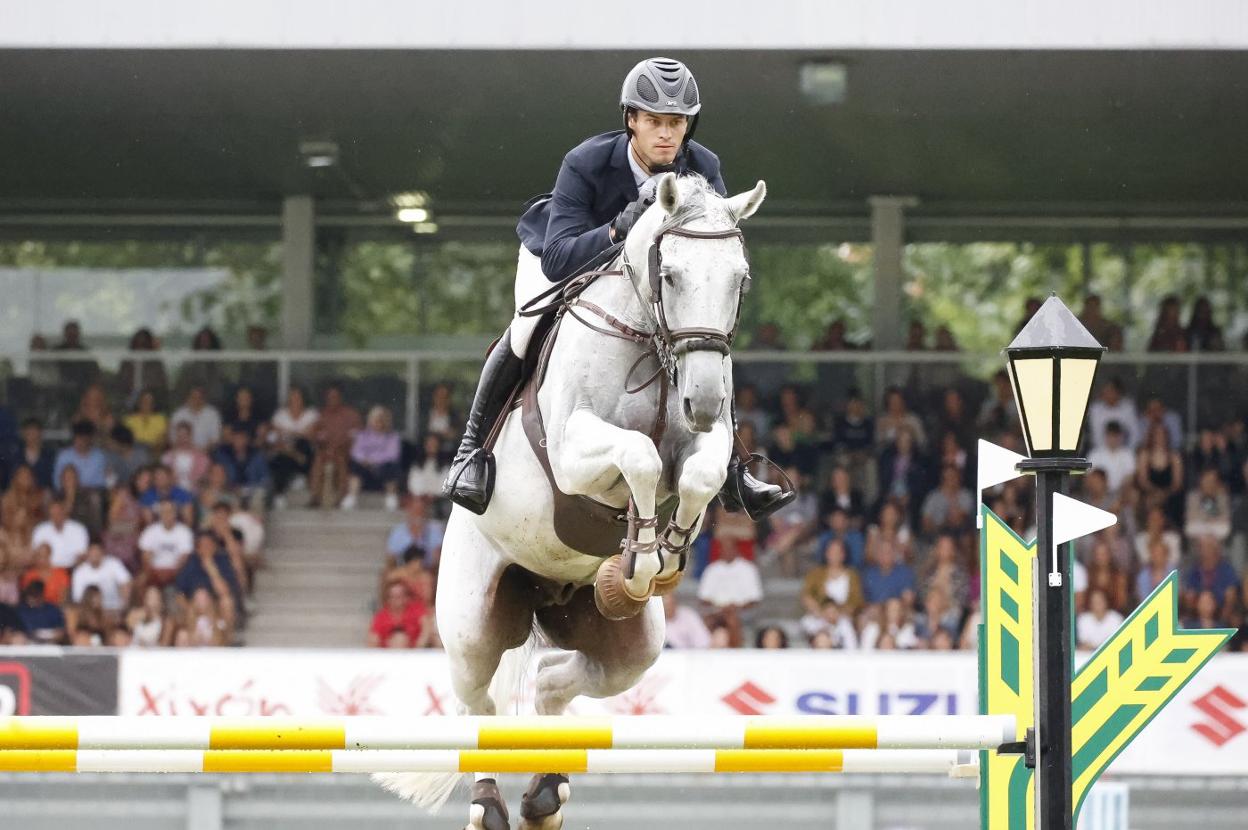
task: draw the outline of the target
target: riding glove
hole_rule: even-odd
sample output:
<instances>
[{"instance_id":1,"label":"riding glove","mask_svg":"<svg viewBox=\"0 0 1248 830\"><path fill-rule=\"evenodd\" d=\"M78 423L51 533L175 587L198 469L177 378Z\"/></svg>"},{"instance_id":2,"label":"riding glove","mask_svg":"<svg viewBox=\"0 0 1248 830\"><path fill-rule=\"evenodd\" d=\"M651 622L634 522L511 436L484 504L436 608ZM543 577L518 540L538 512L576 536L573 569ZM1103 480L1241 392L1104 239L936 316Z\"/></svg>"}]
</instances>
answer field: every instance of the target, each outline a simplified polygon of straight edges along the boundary
<instances>
[{"instance_id":1,"label":"riding glove","mask_svg":"<svg viewBox=\"0 0 1248 830\"><path fill-rule=\"evenodd\" d=\"M627 204L610 224L613 241L617 242L622 241L641 216L655 202L657 185L655 179L651 178L640 186L637 199Z\"/></svg>"}]
</instances>

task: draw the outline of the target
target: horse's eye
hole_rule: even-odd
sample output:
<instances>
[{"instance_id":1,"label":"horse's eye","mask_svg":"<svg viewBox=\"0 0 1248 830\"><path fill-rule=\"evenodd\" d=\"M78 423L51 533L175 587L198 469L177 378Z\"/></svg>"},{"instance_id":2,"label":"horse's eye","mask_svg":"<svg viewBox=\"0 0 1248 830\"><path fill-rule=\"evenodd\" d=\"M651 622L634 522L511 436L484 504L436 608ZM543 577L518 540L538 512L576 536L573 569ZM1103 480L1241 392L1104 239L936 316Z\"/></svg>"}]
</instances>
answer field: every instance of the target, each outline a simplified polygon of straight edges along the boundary
<instances>
[{"instance_id":1,"label":"horse's eye","mask_svg":"<svg viewBox=\"0 0 1248 830\"><path fill-rule=\"evenodd\" d=\"M674 285L674 275L672 269L665 267L660 272L663 279L669 286Z\"/></svg>"},{"instance_id":2,"label":"horse's eye","mask_svg":"<svg viewBox=\"0 0 1248 830\"><path fill-rule=\"evenodd\" d=\"M752 285L752 279L747 269L744 273L741 285L741 293L743 294L748 293Z\"/></svg>"}]
</instances>

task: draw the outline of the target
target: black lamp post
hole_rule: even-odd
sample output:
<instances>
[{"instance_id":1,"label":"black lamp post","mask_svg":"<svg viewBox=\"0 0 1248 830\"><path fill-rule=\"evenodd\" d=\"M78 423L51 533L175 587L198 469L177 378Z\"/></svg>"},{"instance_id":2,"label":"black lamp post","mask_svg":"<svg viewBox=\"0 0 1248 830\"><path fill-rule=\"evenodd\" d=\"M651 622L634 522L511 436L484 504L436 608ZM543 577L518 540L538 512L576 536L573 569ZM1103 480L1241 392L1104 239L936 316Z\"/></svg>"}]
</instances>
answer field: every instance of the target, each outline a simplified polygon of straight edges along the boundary
<instances>
[{"instance_id":1,"label":"black lamp post","mask_svg":"<svg viewBox=\"0 0 1248 830\"><path fill-rule=\"evenodd\" d=\"M1065 488L1067 475L1088 469L1089 462L1079 454L1083 425L1098 364L1105 350L1055 294L1049 297L1006 350L1008 369L1022 425L1029 458L1016 465L1019 472L1036 475L1037 523L1037 552L1041 566L1036 608L1036 754L1035 787L1037 830L1071 830L1073 823L1071 684L1073 671L1072 570L1068 547L1058 553L1053 544L1053 495Z\"/></svg>"}]
</instances>

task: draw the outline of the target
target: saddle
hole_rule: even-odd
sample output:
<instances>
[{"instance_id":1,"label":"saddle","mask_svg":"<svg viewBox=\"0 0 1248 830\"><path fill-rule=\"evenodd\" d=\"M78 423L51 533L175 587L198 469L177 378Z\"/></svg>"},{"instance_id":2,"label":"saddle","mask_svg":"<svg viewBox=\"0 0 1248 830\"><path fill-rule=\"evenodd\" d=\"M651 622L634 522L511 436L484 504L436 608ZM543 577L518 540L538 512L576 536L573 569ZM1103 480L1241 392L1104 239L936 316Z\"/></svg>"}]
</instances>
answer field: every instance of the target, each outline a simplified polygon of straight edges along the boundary
<instances>
[{"instance_id":1,"label":"saddle","mask_svg":"<svg viewBox=\"0 0 1248 830\"><path fill-rule=\"evenodd\" d=\"M618 553L629 532L627 508L614 507L585 496L566 494L557 486L547 447L547 436L538 398L557 336L567 310L576 300L581 292L600 277L621 275L620 271L595 271L591 270L556 286L525 306L523 313L541 317L532 337L526 354L523 378L510 407L521 409L521 423L530 445L546 476L553 498L553 525L557 536L564 545L585 555L606 558ZM657 378L660 384L660 404L649 437L657 448L665 432L668 385L666 375ZM678 498L674 495L657 507L658 527L664 529L676 510ZM491 449L504 419L500 417L486 443Z\"/></svg>"}]
</instances>

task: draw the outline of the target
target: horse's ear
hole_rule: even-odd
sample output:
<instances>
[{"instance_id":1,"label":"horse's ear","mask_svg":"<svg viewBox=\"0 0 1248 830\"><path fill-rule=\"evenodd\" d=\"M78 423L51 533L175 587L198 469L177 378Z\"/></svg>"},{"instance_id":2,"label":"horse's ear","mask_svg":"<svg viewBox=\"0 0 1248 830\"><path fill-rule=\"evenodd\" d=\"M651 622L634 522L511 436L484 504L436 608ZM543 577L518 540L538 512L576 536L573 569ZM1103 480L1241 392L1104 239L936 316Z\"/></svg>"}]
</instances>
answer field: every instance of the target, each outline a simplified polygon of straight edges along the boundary
<instances>
[{"instance_id":1,"label":"horse's ear","mask_svg":"<svg viewBox=\"0 0 1248 830\"><path fill-rule=\"evenodd\" d=\"M728 203L729 209L737 222L746 219L753 215L761 205L766 195L766 186L764 180L759 180L753 190L741 193L729 198Z\"/></svg>"},{"instance_id":2,"label":"horse's ear","mask_svg":"<svg viewBox=\"0 0 1248 830\"><path fill-rule=\"evenodd\" d=\"M658 179L656 200L663 210L670 215L676 211L680 204L680 193L677 184L677 176L673 173L665 173Z\"/></svg>"}]
</instances>

